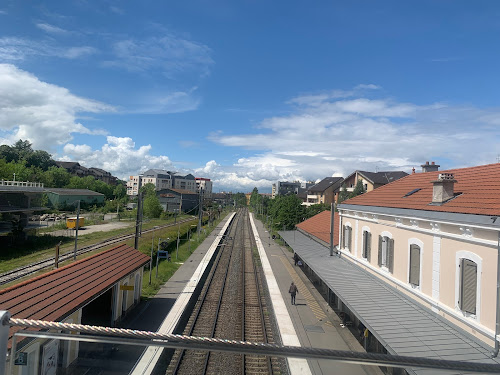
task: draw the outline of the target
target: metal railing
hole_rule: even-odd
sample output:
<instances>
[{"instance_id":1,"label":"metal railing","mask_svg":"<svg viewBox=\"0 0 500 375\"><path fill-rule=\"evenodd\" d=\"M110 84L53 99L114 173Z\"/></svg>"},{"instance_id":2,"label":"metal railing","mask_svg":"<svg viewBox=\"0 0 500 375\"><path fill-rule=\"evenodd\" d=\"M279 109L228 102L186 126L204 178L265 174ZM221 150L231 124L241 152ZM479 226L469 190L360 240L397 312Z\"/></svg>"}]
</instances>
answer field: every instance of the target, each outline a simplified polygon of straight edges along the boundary
<instances>
[{"instance_id":1,"label":"metal railing","mask_svg":"<svg viewBox=\"0 0 500 375\"><path fill-rule=\"evenodd\" d=\"M0 182L0 186L10 186L23 187L27 187L44 188L44 183L35 182L23 181L11 181L1 180Z\"/></svg>"},{"instance_id":2,"label":"metal railing","mask_svg":"<svg viewBox=\"0 0 500 375\"><path fill-rule=\"evenodd\" d=\"M500 365L483 363L460 361L453 361L405 356L396 356L385 354L344 351L337 350L286 346L262 343L201 337L196 337L172 334L163 334L152 332L77 324L11 318L9 313L5 311L0 311L0 359L6 358L10 366L0 366L0 375L6 374L9 369L11 375L15 365L12 359L17 357L17 340L19 336L28 338L76 341L81 342L89 342L95 345L102 343L146 346L154 346L178 349L189 349L227 352L237 354L245 354L312 359L325 359L355 364L409 368L423 368L464 372L493 373L500 373ZM12 339L11 353L8 354L9 327L29 328L28 331L17 331ZM73 333L60 333L60 331L67 331ZM58 332L51 332L46 330L54 330Z\"/></svg>"}]
</instances>

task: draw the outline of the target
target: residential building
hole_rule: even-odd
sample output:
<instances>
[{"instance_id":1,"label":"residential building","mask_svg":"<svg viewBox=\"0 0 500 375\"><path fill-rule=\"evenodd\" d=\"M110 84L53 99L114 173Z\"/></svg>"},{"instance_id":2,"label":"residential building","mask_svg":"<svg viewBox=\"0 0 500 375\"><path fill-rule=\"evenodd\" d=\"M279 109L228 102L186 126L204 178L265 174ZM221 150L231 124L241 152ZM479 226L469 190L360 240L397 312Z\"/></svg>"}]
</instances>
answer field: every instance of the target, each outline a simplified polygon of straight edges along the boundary
<instances>
[{"instance_id":1,"label":"residential building","mask_svg":"<svg viewBox=\"0 0 500 375\"><path fill-rule=\"evenodd\" d=\"M344 180L342 177L327 177L322 180L318 183L310 187L307 191L307 196L304 205L308 206L316 204L330 204L337 201L337 196Z\"/></svg>"},{"instance_id":2,"label":"residential building","mask_svg":"<svg viewBox=\"0 0 500 375\"><path fill-rule=\"evenodd\" d=\"M489 344L494 343L497 310L499 309L497 298L497 266L500 257L498 246L500 223L500 199L500 163L475 167L413 174L395 182L344 202L339 207L341 219L341 251L354 262L385 282L399 289L438 315L464 330L469 334Z\"/></svg>"},{"instance_id":3,"label":"residential building","mask_svg":"<svg viewBox=\"0 0 500 375\"><path fill-rule=\"evenodd\" d=\"M111 185L116 185L118 179L115 177L111 175L111 173L99 168L96 168L92 167L88 169L90 175L99 180Z\"/></svg>"},{"instance_id":4,"label":"residential building","mask_svg":"<svg viewBox=\"0 0 500 375\"><path fill-rule=\"evenodd\" d=\"M59 167L66 169L70 174L74 176L81 177L91 176L108 184L112 185L116 185L118 180L117 178L111 175L111 173L106 171L102 169L93 167L89 168L82 166L77 162L55 161L55 164Z\"/></svg>"},{"instance_id":5,"label":"residential building","mask_svg":"<svg viewBox=\"0 0 500 375\"><path fill-rule=\"evenodd\" d=\"M176 172L154 169L150 169L138 176L130 176L127 182L127 194L131 196L137 195L139 186L144 186L145 184L152 183L157 191L171 188L176 189L187 190L195 193L197 192L196 181L194 176L190 174L183 176L177 175Z\"/></svg>"},{"instance_id":6,"label":"residential building","mask_svg":"<svg viewBox=\"0 0 500 375\"><path fill-rule=\"evenodd\" d=\"M293 182L283 181L279 181L272 185L272 198L274 199L276 196L281 195L295 194L296 195L300 193L304 192L311 186L315 184L311 182L303 182L297 181Z\"/></svg>"},{"instance_id":7,"label":"residential building","mask_svg":"<svg viewBox=\"0 0 500 375\"><path fill-rule=\"evenodd\" d=\"M393 182L403 177L408 175L408 173L401 171L373 172L361 171L357 170L345 178L343 186L346 186L347 191L352 192L360 179L364 187L366 193L386 184Z\"/></svg>"},{"instance_id":8,"label":"residential building","mask_svg":"<svg viewBox=\"0 0 500 375\"><path fill-rule=\"evenodd\" d=\"M212 192L213 184L211 180L207 178L195 177L196 185L198 194L202 189L204 198L211 198L212 196Z\"/></svg>"},{"instance_id":9,"label":"residential building","mask_svg":"<svg viewBox=\"0 0 500 375\"><path fill-rule=\"evenodd\" d=\"M180 213L181 212L192 214L197 213L197 208L199 204L199 194L188 190L176 189L162 189L157 192L158 197L161 205L166 212Z\"/></svg>"}]
</instances>

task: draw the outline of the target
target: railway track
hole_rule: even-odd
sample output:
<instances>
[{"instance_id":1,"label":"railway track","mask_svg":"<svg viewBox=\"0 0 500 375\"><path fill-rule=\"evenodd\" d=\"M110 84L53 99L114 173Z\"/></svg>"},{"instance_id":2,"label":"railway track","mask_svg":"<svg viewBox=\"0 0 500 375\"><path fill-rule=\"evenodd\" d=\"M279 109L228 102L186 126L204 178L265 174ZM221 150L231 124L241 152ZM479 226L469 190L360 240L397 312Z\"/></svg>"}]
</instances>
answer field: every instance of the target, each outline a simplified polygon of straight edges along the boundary
<instances>
[{"instance_id":1,"label":"railway track","mask_svg":"<svg viewBox=\"0 0 500 375\"><path fill-rule=\"evenodd\" d=\"M20 267L8 272L0 274L0 286L24 277L47 268L53 267L55 262L55 257L52 257ZM128 234L112 237L104 241L91 245L77 249L77 256L89 252L135 237L135 233L133 234ZM167 224L154 229L143 230L142 233L146 233L163 228L171 227L180 224L191 221L193 219L185 219L173 224ZM73 258L74 254L74 251L70 251L59 256L59 263Z\"/></svg>"},{"instance_id":2,"label":"railway track","mask_svg":"<svg viewBox=\"0 0 500 375\"><path fill-rule=\"evenodd\" d=\"M244 340L267 343L274 343L270 319L266 303L262 281L255 263L254 242L250 228L247 210L241 210L236 217L227 237L216 258L213 266L184 331L185 335L209 337L238 340ZM281 367L277 359L261 356L232 354L217 352L206 352L190 350L175 350L167 370L167 375L208 374L281 374Z\"/></svg>"}]
</instances>

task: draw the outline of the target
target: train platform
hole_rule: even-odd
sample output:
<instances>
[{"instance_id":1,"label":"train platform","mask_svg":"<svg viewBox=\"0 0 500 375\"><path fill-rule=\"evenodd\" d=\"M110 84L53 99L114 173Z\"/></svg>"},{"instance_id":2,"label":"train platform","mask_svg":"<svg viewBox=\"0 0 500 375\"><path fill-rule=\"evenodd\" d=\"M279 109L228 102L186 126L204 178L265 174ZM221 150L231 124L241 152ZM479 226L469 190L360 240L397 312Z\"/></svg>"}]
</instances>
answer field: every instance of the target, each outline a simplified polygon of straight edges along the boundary
<instances>
[{"instance_id":1,"label":"train platform","mask_svg":"<svg viewBox=\"0 0 500 375\"><path fill-rule=\"evenodd\" d=\"M284 247L274 242L261 222L257 220L252 220L258 235L257 240L270 267L270 272L265 273L282 339L284 345L289 345L355 351L363 351L362 347L349 330L340 326L341 321L331 309L298 267L294 267L291 253ZM126 328L157 332L166 332L173 328L169 320L178 316L177 305L186 305L182 301L190 284L198 281L196 275L216 244L232 216L228 215L197 248L190 257L163 286L156 296L136 308L121 325ZM383 373L376 367L356 365L324 360L307 360L293 358L288 360L291 375L343 374L378 375ZM152 363L160 354L151 351L157 349L148 349L142 355L141 363ZM295 305L291 305L288 290L292 280L299 287ZM129 374L147 374L153 370L136 365ZM281 303L276 303L278 294L281 296ZM262 259L263 267L267 261ZM129 352L125 355L135 355Z\"/></svg>"},{"instance_id":2,"label":"train platform","mask_svg":"<svg viewBox=\"0 0 500 375\"><path fill-rule=\"evenodd\" d=\"M284 302L295 332L300 342L300 346L307 347L363 352L365 351L353 332L357 329L352 330L342 325L342 321L326 302L310 281L298 266L294 266L293 253L273 240L262 222L253 220L261 242L270 264L278 288ZM310 373L315 375L328 374L381 375L382 371L377 366L365 366L326 360L308 360ZM288 291L292 281L299 287L295 305L291 305L291 298Z\"/></svg>"}]
</instances>

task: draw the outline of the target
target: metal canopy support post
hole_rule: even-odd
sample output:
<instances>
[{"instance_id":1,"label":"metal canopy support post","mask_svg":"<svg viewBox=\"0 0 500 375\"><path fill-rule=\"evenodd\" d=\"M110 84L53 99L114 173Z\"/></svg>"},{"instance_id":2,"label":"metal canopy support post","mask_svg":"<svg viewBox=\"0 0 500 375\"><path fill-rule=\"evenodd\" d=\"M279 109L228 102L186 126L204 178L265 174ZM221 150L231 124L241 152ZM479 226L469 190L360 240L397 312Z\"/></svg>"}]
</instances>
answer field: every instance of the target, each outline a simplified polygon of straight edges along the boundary
<instances>
[{"instance_id":1,"label":"metal canopy support post","mask_svg":"<svg viewBox=\"0 0 500 375\"><path fill-rule=\"evenodd\" d=\"M6 311L0 311L0 375L6 375L6 369L7 349L9 333L10 326L9 323L10 317L10 313Z\"/></svg>"}]
</instances>

